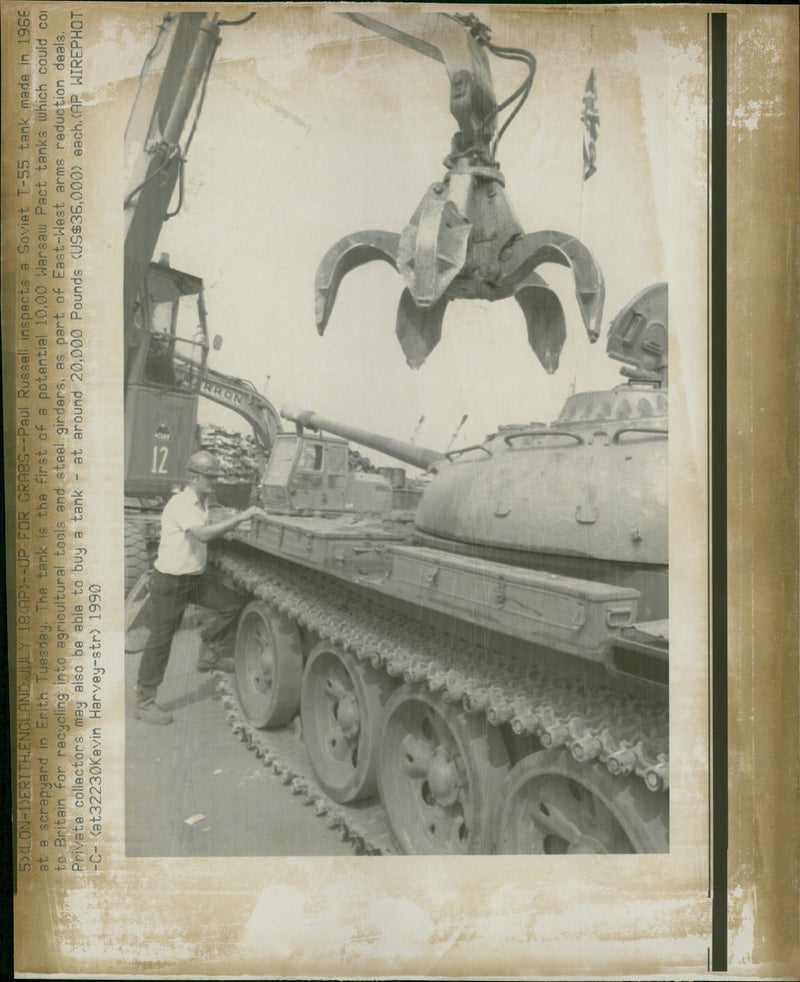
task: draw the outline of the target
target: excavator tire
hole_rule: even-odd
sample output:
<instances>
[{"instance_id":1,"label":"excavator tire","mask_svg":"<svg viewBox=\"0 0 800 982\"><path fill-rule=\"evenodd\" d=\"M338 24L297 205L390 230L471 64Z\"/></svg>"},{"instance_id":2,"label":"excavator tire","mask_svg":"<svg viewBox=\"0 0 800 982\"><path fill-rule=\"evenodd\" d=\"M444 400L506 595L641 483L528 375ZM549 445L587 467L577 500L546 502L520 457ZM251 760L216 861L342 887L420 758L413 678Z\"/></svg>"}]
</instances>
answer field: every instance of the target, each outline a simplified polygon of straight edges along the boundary
<instances>
[{"instance_id":1,"label":"excavator tire","mask_svg":"<svg viewBox=\"0 0 800 982\"><path fill-rule=\"evenodd\" d=\"M135 522L125 520L124 529L125 555L125 593L126 597L145 571L149 569L150 561L146 542L141 530Z\"/></svg>"}]
</instances>

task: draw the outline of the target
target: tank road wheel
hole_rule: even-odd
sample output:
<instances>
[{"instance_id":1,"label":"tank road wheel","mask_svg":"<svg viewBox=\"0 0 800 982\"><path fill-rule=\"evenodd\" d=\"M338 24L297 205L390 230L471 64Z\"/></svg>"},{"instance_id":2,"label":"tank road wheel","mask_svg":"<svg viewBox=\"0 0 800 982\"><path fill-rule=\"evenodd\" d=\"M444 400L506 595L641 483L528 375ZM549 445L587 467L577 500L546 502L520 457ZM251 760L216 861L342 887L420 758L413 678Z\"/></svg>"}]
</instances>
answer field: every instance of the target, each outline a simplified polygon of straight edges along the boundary
<instances>
[{"instance_id":1,"label":"tank road wheel","mask_svg":"<svg viewBox=\"0 0 800 982\"><path fill-rule=\"evenodd\" d=\"M145 539L138 524L132 521L124 521L124 543L125 573L124 588L126 597L143 574L149 570L150 566L149 556Z\"/></svg>"},{"instance_id":2,"label":"tank road wheel","mask_svg":"<svg viewBox=\"0 0 800 982\"><path fill-rule=\"evenodd\" d=\"M482 715L468 714L454 705L440 700L428 692L407 684L397 691L388 704L381 744L379 779L380 794L396 842L404 852L412 854L483 854L491 851L494 813L499 792L510 765L501 734Z\"/></svg>"},{"instance_id":3,"label":"tank road wheel","mask_svg":"<svg viewBox=\"0 0 800 982\"><path fill-rule=\"evenodd\" d=\"M533 754L520 761L509 773L502 794L502 805L497 814L497 843L499 852L508 854L615 853L660 853L669 851L669 800L666 794L650 792L638 776L614 777L601 762L581 763L575 760L567 748L561 747Z\"/></svg>"},{"instance_id":4,"label":"tank road wheel","mask_svg":"<svg viewBox=\"0 0 800 982\"><path fill-rule=\"evenodd\" d=\"M394 687L392 680L367 663L358 661L352 654L325 640L313 647L307 661L303 681L301 704L302 727L307 750L320 785L331 798L342 804L375 795L377 788L377 771L380 735L387 701Z\"/></svg>"},{"instance_id":5,"label":"tank road wheel","mask_svg":"<svg viewBox=\"0 0 800 982\"><path fill-rule=\"evenodd\" d=\"M262 728L281 725L292 719L299 705L302 675L302 649L298 631L293 621L257 599L246 606L240 617L235 640L235 677L241 705L246 717L254 726Z\"/></svg>"}]
</instances>

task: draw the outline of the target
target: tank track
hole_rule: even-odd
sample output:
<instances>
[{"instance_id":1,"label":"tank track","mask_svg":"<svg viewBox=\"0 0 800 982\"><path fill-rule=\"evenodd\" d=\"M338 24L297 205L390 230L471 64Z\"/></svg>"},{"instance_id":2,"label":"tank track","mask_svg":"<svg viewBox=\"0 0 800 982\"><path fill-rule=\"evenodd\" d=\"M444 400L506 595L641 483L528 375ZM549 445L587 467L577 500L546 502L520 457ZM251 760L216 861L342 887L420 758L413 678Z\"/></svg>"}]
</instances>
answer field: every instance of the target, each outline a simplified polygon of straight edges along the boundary
<instances>
[{"instance_id":1,"label":"tank track","mask_svg":"<svg viewBox=\"0 0 800 982\"><path fill-rule=\"evenodd\" d=\"M298 570L264 553L256 558L229 544L220 544L209 551L209 558L228 576L237 588L260 598L326 640L339 644L359 658L403 681L420 684L448 701L461 702L467 712L483 712L492 726L508 724L517 736L537 736L545 748L566 746L579 762L602 761L613 775L637 774L652 792L666 791L669 786L668 707L654 699L602 687L583 688L579 678L546 674L528 660L500 656L441 635L312 570Z\"/></svg>"},{"instance_id":2,"label":"tank track","mask_svg":"<svg viewBox=\"0 0 800 982\"><path fill-rule=\"evenodd\" d=\"M329 828L337 832L341 840L350 843L356 855L379 855L396 854L397 850L394 846L382 806L376 803L356 803L349 805L340 805L332 801L317 784L304 747L293 727L282 727L265 731L253 727L243 716L235 688L226 676L217 673L217 688L221 695L228 723L232 731L294 795L300 797Z\"/></svg>"}]
</instances>

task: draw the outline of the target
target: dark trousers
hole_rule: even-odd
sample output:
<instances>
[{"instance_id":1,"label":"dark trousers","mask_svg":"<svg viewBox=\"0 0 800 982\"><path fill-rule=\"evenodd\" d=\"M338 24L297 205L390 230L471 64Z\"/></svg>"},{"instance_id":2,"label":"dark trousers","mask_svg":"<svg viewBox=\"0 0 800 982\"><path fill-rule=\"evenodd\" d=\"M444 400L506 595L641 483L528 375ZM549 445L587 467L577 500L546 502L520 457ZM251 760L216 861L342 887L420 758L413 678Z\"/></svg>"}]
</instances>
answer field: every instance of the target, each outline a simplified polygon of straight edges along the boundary
<instances>
[{"instance_id":1,"label":"dark trousers","mask_svg":"<svg viewBox=\"0 0 800 982\"><path fill-rule=\"evenodd\" d=\"M151 632L140 662L137 685L141 689L156 689L163 680L169 658L173 638L179 626L186 606L191 603L213 610L217 615L214 622L203 631L203 641L213 642L223 639L232 629L244 605L244 599L225 584L220 573L212 568L199 575L168 575L153 569L150 576L149 597L146 616Z\"/></svg>"}]
</instances>

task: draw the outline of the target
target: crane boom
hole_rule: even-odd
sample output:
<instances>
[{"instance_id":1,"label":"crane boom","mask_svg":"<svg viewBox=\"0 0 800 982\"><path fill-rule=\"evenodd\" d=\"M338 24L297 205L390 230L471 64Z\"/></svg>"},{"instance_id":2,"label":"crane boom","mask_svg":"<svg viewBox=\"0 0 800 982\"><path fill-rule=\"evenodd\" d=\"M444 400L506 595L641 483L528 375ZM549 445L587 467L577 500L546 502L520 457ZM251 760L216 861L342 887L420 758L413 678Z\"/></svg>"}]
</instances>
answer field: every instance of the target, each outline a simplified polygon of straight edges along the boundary
<instances>
[{"instance_id":1,"label":"crane boom","mask_svg":"<svg viewBox=\"0 0 800 982\"><path fill-rule=\"evenodd\" d=\"M158 37L144 64L136 100L125 132L125 159L126 177L124 265L124 326L127 363L137 310L141 304L147 274L163 225L169 216L168 209L181 173L186 150L181 141L192 106L199 102L198 95L204 87L220 37L218 15L207 16L201 13L183 13L176 17L166 14Z\"/></svg>"}]
</instances>

